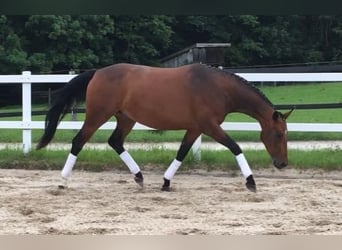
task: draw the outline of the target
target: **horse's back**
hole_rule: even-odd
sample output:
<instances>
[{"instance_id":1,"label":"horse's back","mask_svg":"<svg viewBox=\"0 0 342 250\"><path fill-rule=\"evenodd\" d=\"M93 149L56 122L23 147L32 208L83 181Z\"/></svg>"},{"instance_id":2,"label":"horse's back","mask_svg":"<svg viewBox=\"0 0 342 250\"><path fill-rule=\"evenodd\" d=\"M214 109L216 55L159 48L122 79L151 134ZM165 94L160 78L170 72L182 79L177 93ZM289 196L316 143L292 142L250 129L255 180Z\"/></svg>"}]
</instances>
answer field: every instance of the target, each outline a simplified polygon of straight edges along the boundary
<instances>
[{"instance_id":1,"label":"horse's back","mask_svg":"<svg viewBox=\"0 0 342 250\"><path fill-rule=\"evenodd\" d=\"M143 83L145 79L149 79L155 76L153 83L156 84L162 84L164 79L168 79L184 78L185 74L190 71L193 65L186 65L174 68L153 67L153 66L140 65L124 63L117 64L111 65L98 70L98 73L107 77L111 79L116 79L121 78L122 81L126 81L132 83L138 82Z\"/></svg>"},{"instance_id":2,"label":"horse's back","mask_svg":"<svg viewBox=\"0 0 342 250\"><path fill-rule=\"evenodd\" d=\"M123 112L132 119L148 126L160 129L184 129L198 125L198 114L203 112L210 107L210 100L205 100L207 95L216 103L218 98L209 93L221 94L216 92L209 73L207 73L205 67L200 65L187 65L175 68L165 68L121 63L109 66L99 70L96 74L94 81L88 89L93 92L96 91L97 98L113 108L112 113L119 112Z\"/></svg>"}]
</instances>

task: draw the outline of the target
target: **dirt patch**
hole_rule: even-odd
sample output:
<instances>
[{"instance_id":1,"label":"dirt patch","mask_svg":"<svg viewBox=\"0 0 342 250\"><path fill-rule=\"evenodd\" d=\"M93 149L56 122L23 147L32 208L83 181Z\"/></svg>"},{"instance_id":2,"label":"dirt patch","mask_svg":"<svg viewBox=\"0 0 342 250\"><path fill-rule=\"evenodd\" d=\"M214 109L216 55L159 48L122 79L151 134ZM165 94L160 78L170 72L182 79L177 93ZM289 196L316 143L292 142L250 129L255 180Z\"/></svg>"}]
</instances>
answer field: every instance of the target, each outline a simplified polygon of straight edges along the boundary
<instances>
[{"instance_id":1,"label":"dirt patch","mask_svg":"<svg viewBox=\"0 0 342 250\"><path fill-rule=\"evenodd\" d=\"M296 171L290 169L282 172L274 171L255 171L258 193L252 193L246 190L243 178L223 172L208 172L202 171L185 174L177 174L172 184L173 192L161 192L162 172L145 172L145 188L141 189L135 184L131 175L126 172L92 172L74 171L68 189L58 189L60 171L14 170L0 170L0 234L102 234L125 235L235 235L272 234L276 235L289 234L342 234L342 172L304 171Z\"/></svg>"}]
</instances>

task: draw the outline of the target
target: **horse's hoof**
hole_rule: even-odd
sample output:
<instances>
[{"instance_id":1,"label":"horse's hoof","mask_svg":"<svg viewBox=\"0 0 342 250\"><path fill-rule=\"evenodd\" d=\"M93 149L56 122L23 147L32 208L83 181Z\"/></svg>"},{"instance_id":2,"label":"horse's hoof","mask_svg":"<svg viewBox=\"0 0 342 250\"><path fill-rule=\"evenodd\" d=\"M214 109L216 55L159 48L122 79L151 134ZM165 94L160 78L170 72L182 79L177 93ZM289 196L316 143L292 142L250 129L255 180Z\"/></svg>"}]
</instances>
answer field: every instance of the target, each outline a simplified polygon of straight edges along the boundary
<instances>
[{"instance_id":1,"label":"horse's hoof","mask_svg":"<svg viewBox=\"0 0 342 250\"><path fill-rule=\"evenodd\" d=\"M139 172L136 174L135 175L134 179L137 184L142 188L143 188L143 178L144 180L143 176L141 172Z\"/></svg>"},{"instance_id":2,"label":"horse's hoof","mask_svg":"<svg viewBox=\"0 0 342 250\"><path fill-rule=\"evenodd\" d=\"M247 180L246 185L247 189L252 192L257 192L256 184L252 175L251 175L245 180Z\"/></svg>"},{"instance_id":3,"label":"horse's hoof","mask_svg":"<svg viewBox=\"0 0 342 250\"><path fill-rule=\"evenodd\" d=\"M134 178L135 181L142 189L144 185L143 181L143 178L135 177Z\"/></svg>"},{"instance_id":4,"label":"horse's hoof","mask_svg":"<svg viewBox=\"0 0 342 250\"><path fill-rule=\"evenodd\" d=\"M163 186L161 189L161 191L170 192L172 191L171 187L169 186Z\"/></svg>"},{"instance_id":5,"label":"horse's hoof","mask_svg":"<svg viewBox=\"0 0 342 250\"><path fill-rule=\"evenodd\" d=\"M67 179L62 177L61 184L58 185L59 190L60 189L64 189L67 188Z\"/></svg>"},{"instance_id":6,"label":"horse's hoof","mask_svg":"<svg viewBox=\"0 0 342 250\"><path fill-rule=\"evenodd\" d=\"M256 185L254 184L252 184L246 183L246 186L249 191L256 193L257 191Z\"/></svg>"}]
</instances>

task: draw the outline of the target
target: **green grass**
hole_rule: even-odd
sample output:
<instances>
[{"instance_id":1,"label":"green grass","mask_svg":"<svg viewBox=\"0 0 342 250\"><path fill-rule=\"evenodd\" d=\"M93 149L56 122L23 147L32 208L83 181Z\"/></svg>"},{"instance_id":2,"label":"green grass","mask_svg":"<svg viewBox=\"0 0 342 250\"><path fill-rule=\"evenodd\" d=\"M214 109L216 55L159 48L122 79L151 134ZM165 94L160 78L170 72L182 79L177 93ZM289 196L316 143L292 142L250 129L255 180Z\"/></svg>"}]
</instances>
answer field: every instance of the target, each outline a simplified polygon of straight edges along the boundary
<instances>
[{"instance_id":1,"label":"green grass","mask_svg":"<svg viewBox=\"0 0 342 250\"><path fill-rule=\"evenodd\" d=\"M24 168L22 169L60 170L64 164L68 153L67 151L49 151L47 150L33 151L27 155L23 155L21 150L0 150L0 168L7 169ZM303 151L289 150L289 166L296 169L317 168L328 170L342 170L342 155L340 151L334 150L308 151ZM186 158L180 170L186 171L193 169L202 169L210 171L217 170L238 170L234 156L228 150L218 151L208 151L202 150L202 158L200 162L196 161L190 152ZM129 171L123 163L117 154L110 150L97 151L95 150L83 150L80 154L75 168L78 169L94 171L111 170L120 170ZM142 170L165 170L175 156L177 151L169 150L155 150L150 151L140 150L131 150L130 153L140 166ZM259 151L247 150L244 152L250 164L252 169L268 168L273 169L270 157L266 151Z\"/></svg>"},{"instance_id":2,"label":"green grass","mask_svg":"<svg viewBox=\"0 0 342 250\"><path fill-rule=\"evenodd\" d=\"M288 104L293 103L297 104L316 103L337 103L342 102L342 97L341 93L342 87L342 83L339 82L335 83L320 83L306 84L294 83L290 85L276 86L266 86L261 88L265 95L275 104Z\"/></svg>"},{"instance_id":3,"label":"green grass","mask_svg":"<svg viewBox=\"0 0 342 250\"><path fill-rule=\"evenodd\" d=\"M261 87L262 92L275 104L297 104L320 103L335 103L342 102L342 83L319 83L315 84L295 84L283 86L269 86ZM288 119L289 123L293 122L318 123L342 123L341 109L322 109L318 110L295 110ZM168 131L161 133L154 133L150 131L132 131L128 136L127 141L145 142L181 141L185 131ZM328 133L306 132L291 132L289 135L289 140L342 140L342 133ZM0 130L0 142L21 142L22 138L22 134L20 130L6 129ZM227 131L236 141L259 141L259 132ZM77 131L67 130L58 130L52 142L71 142ZM226 117L226 121L235 122L255 122L254 119L243 114L232 113ZM102 130L95 133L90 142L106 142L112 131L104 131ZM33 142L37 142L43 132L42 130L33 130L32 136ZM0 112L21 111L21 106L14 106L0 109ZM34 116L33 120L38 121L42 121L46 118L43 116ZM20 120L22 117L13 117L11 118L0 118L0 120ZM47 105L35 105L34 109L44 109ZM84 121L84 114L78 114L78 120ZM211 141L211 139L204 136L202 141ZM64 120L71 120L69 114Z\"/></svg>"}]
</instances>

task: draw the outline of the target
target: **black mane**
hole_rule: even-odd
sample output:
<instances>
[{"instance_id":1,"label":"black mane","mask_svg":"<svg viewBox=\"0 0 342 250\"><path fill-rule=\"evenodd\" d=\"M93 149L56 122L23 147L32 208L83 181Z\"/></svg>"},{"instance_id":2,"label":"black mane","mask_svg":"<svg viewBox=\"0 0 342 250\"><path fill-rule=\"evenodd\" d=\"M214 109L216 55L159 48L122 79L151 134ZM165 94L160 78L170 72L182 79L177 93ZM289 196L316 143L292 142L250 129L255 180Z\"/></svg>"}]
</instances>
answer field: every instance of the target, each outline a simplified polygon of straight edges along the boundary
<instances>
[{"instance_id":1,"label":"black mane","mask_svg":"<svg viewBox=\"0 0 342 250\"><path fill-rule=\"evenodd\" d=\"M272 107L274 107L273 103L271 102L261 90L252 84L242 77L234 73L221 69L207 65L204 65L208 68L213 70L222 74L228 75L228 76L236 78L238 81L242 83L257 94Z\"/></svg>"}]
</instances>

